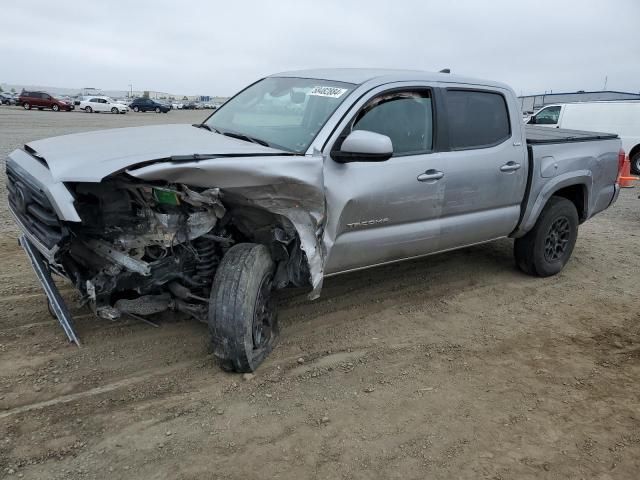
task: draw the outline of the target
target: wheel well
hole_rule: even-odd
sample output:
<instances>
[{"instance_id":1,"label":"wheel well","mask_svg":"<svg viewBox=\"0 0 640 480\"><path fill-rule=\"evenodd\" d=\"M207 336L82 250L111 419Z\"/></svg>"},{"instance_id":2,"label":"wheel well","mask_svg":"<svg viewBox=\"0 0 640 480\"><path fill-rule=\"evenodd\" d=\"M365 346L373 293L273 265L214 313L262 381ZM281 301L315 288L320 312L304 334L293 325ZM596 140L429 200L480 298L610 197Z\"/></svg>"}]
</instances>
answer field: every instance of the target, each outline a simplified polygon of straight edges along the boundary
<instances>
[{"instance_id":1,"label":"wheel well","mask_svg":"<svg viewBox=\"0 0 640 480\"><path fill-rule=\"evenodd\" d=\"M628 154L629 156L629 160L631 160L635 155L640 153L640 144L638 144L631 148L631 149Z\"/></svg>"},{"instance_id":2,"label":"wheel well","mask_svg":"<svg viewBox=\"0 0 640 480\"><path fill-rule=\"evenodd\" d=\"M561 188L552 195L565 198L571 201L576 207L580 221L582 222L586 220L587 211L586 206L586 186L579 184Z\"/></svg>"},{"instance_id":3,"label":"wheel well","mask_svg":"<svg viewBox=\"0 0 640 480\"><path fill-rule=\"evenodd\" d=\"M240 242L250 242L264 245L268 248L277 267L274 277L274 283L278 289L288 284L292 284L296 286L306 286L310 284L310 277L308 261L306 255L301 247L300 236L292 222L286 217L263 208L241 204L234 204L228 196L226 205L230 223L237 231Z\"/></svg>"}]
</instances>

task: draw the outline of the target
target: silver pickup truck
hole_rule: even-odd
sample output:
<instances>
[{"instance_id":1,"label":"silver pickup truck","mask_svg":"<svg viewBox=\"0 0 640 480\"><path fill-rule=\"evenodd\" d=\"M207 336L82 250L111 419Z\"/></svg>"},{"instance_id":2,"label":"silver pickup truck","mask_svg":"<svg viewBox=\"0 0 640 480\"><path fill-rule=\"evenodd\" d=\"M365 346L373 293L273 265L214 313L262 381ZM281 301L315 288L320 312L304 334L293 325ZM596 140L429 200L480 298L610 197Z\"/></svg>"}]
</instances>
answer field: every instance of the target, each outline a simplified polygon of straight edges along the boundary
<instances>
[{"instance_id":1,"label":"silver pickup truck","mask_svg":"<svg viewBox=\"0 0 640 480\"><path fill-rule=\"evenodd\" d=\"M459 248L505 237L514 238L515 263L528 275L546 276L558 273L570 259L580 224L613 203L619 192L617 179L623 155L617 135L524 126L514 92L504 84L417 71L338 69L282 73L259 80L236 95L201 123L124 128L69 135L31 142L8 155L7 170L10 208L23 234L20 240L47 294L50 306L71 340L79 342L72 319L52 279L52 272L71 281L99 317L115 319L124 314L140 318L166 310L180 311L209 324L210 343L223 368L242 372L253 371L273 348L278 331L273 292L288 286L309 287L311 299L319 295L324 277Z\"/></svg>"}]
</instances>

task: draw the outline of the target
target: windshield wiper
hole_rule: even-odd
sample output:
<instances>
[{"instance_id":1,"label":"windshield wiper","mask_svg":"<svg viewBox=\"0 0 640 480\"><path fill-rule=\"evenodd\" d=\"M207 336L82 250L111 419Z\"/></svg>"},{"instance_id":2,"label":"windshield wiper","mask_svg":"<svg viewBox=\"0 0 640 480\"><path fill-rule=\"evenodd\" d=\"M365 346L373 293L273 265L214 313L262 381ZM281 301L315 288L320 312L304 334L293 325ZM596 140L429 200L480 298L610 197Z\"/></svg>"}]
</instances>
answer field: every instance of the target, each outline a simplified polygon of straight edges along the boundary
<instances>
[{"instance_id":1,"label":"windshield wiper","mask_svg":"<svg viewBox=\"0 0 640 480\"><path fill-rule=\"evenodd\" d=\"M266 141L253 137L243 134L230 131L222 131L203 123L200 124L193 124L191 125L197 128L203 128L215 133L238 139L261 145L267 147L271 147L271 145Z\"/></svg>"},{"instance_id":2,"label":"windshield wiper","mask_svg":"<svg viewBox=\"0 0 640 480\"><path fill-rule=\"evenodd\" d=\"M217 132L223 134L223 135L242 140L257 144L268 147L270 147L269 143L263 140L243 134L238 133L229 131Z\"/></svg>"},{"instance_id":3,"label":"windshield wiper","mask_svg":"<svg viewBox=\"0 0 640 480\"><path fill-rule=\"evenodd\" d=\"M210 131L211 132L221 134L221 132L216 129L211 127L208 125L204 123L200 123L202 124L193 124L191 125L197 128L203 128Z\"/></svg>"}]
</instances>

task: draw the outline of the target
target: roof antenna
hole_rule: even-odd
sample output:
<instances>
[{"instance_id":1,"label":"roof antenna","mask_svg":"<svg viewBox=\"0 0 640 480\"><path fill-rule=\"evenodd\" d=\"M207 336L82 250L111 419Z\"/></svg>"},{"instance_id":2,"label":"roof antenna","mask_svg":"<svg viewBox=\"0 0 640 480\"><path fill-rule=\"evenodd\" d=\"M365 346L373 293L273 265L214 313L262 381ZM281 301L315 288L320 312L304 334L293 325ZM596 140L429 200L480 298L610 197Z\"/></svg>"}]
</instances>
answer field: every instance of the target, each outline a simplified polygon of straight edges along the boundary
<instances>
[{"instance_id":1,"label":"roof antenna","mask_svg":"<svg viewBox=\"0 0 640 480\"><path fill-rule=\"evenodd\" d=\"M450 68L447 68L440 70L439 73L443 73L450 74Z\"/></svg>"}]
</instances>

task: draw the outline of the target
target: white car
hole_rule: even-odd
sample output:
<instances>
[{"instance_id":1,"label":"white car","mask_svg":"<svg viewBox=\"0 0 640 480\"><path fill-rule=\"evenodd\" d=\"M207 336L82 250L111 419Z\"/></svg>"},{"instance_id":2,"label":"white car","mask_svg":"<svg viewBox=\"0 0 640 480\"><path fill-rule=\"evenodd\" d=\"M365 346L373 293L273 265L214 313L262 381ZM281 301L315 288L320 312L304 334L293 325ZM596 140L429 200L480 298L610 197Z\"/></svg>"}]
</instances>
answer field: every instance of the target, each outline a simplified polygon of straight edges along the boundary
<instances>
[{"instance_id":1,"label":"white car","mask_svg":"<svg viewBox=\"0 0 640 480\"><path fill-rule=\"evenodd\" d=\"M110 98L111 97L102 96L98 97L89 97L81 101L79 108L88 113L97 112L110 112L115 114L119 113L123 114L129 112L129 107Z\"/></svg>"}]
</instances>

